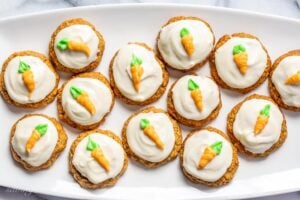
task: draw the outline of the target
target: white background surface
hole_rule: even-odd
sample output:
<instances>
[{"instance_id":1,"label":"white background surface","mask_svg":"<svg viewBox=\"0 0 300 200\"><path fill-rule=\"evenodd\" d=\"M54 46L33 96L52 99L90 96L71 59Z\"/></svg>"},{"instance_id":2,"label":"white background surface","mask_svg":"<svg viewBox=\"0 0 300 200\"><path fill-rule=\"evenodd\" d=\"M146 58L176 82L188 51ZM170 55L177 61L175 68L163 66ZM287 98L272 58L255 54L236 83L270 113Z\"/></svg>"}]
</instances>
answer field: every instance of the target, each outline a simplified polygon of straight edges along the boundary
<instances>
[{"instance_id":1,"label":"white background surface","mask_svg":"<svg viewBox=\"0 0 300 200\"><path fill-rule=\"evenodd\" d=\"M211 1L196 0L192 1L184 1L190 3L195 3L200 4L221 6L228 7L246 9L267 13L270 13L297 18L299 18L300 14L299 8L296 1L290 0L276 0L270 1L266 0L238 1ZM4 17L9 16L22 14L37 11L59 8L75 6L94 4L104 3L108 3L110 1L103 1L91 0L85 1L79 0L59 1L53 0L49 1L45 0L35 1L30 0L24 1L20 1L14 0L6 1L0 0L0 17ZM61 199L57 198L50 197L43 195L36 195L32 193L23 192L19 192L13 189L1 188L0 193L0 198L7 199L14 199L18 198L25 199ZM300 194L297 192L290 194L284 195L280 195L276 197L264 198L265 199L300 199ZM128 2L126 1L119 1L122 2ZM129 2L135 2L134 0Z\"/></svg>"}]
</instances>

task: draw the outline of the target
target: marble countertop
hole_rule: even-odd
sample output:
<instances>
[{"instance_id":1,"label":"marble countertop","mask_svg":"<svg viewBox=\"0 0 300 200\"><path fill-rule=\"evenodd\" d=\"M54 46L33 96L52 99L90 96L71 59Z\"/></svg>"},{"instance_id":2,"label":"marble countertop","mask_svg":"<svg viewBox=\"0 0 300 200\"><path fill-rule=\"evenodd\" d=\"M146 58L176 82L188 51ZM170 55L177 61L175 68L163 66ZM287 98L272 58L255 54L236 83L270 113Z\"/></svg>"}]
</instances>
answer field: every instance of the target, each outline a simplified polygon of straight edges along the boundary
<instances>
[{"instance_id":1,"label":"marble countertop","mask_svg":"<svg viewBox=\"0 0 300 200\"><path fill-rule=\"evenodd\" d=\"M162 3L182 3L189 4L208 5L220 7L226 7L259 12L283 16L300 19L300 0L229 0L159 0L161 1L153 0L84 0L8 0L10 1L0 0L0 19L2 18L26 14L30 13L56 9L81 6L115 3L147 3L151 2ZM8 188L0 187L0 199L13 200L17 199L30 200L64 200L64 198L60 198L26 192ZM260 198L255 198L255 200L273 200L286 199L293 200L300 199L300 192L296 192L292 193Z\"/></svg>"},{"instance_id":2,"label":"marble countertop","mask_svg":"<svg viewBox=\"0 0 300 200\"><path fill-rule=\"evenodd\" d=\"M0 3L0 18L11 16L21 15L34 12L38 12L55 9L62 8L82 6L93 5L117 3L147 3L151 2L160 3L182 3L189 4L208 5L222 7L227 7L239 9L248 10L265 13L278 15L290 17L295 18L300 18L300 0L11 0L7 1L3 0Z\"/></svg>"}]
</instances>

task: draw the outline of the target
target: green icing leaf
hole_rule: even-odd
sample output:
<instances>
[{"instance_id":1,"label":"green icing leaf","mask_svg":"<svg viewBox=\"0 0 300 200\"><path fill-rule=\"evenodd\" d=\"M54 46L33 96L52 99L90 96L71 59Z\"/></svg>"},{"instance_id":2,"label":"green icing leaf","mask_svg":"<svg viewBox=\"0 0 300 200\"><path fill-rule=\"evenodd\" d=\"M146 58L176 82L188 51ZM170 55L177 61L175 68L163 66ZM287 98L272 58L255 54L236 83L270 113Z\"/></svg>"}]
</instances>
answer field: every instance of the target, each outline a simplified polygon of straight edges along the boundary
<instances>
[{"instance_id":1,"label":"green icing leaf","mask_svg":"<svg viewBox=\"0 0 300 200\"><path fill-rule=\"evenodd\" d=\"M235 55L239 53L247 51L246 50L246 48L242 45L240 44L233 47L233 55Z\"/></svg>"},{"instance_id":2,"label":"green icing leaf","mask_svg":"<svg viewBox=\"0 0 300 200\"><path fill-rule=\"evenodd\" d=\"M76 99L77 99L78 95L79 97L83 92L83 90L77 87L73 86L70 87L70 92L73 98Z\"/></svg>"},{"instance_id":3,"label":"green icing leaf","mask_svg":"<svg viewBox=\"0 0 300 200\"><path fill-rule=\"evenodd\" d=\"M18 73L22 74L23 73L26 71L29 71L31 69L30 65L29 65L26 63L22 61L20 61L19 64Z\"/></svg>"},{"instance_id":4,"label":"green icing leaf","mask_svg":"<svg viewBox=\"0 0 300 200\"><path fill-rule=\"evenodd\" d=\"M91 151L92 151L100 147L101 146L90 138L92 137L88 137L88 142L86 148L86 150Z\"/></svg>"},{"instance_id":5,"label":"green icing leaf","mask_svg":"<svg viewBox=\"0 0 300 200\"><path fill-rule=\"evenodd\" d=\"M46 133L48 129L48 124L38 124L35 128L36 132L37 130L41 136L44 136Z\"/></svg>"},{"instance_id":6,"label":"green icing leaf","mask_svg":"<svg viewBox=\"0 0 300 200\"><path fill-rule=\"evenodd\" d=\"M260 111L260 115L265 115L263 116L269 117L270 115L270 110L271 106L272 105L268 104Z\"/></svg>"},{"instance_id":7,"label":"green icing leaf","mask_svg":"<svg viewBox=\"0 0 300 200\"><path fill-rule=\"evenodd\" d=\"M66 38L64 38L60 40L57 44L57 48L63 51L64 49L65 51L68 47L68 39Z\"/></svg>"},{"instance_id":8,"label":"green icing leaf","mask_svg":"<svg viewBox=\"0 0 300 200\"><path fill-rule=\"evenodd\" d=\"M220 154L223 146L223 142L222 141L218 141L216 142L210 146L216 153L218 156Z\"/></svg>"},{"instance_id":9,"label":"green icing leaf","mask_svg":"<svg viewBox=\"0 0 300 200\"><path fill-rule=\"evenodd\" d=\"M144 118L140 120L140 127L141 129L145 129L150 123L151 122L147 119Z\"/></svg>"},{"instance_id":10,"label":"green icing leaf","mask_svg":"<svg viewBox=\"0 0 300 200\"><path fill-rule=\"evenodd\" d=\"M182 28L180 31L180 36L181 38L185 36L190 34L189 30L186 28Z\"/></svg>"},{"instance_id":11,"label":"green icing leaf","mask_svg":"<svg viewBox=\"0 0 300 200\"><path fill-rule=\"evenodd\" d=\"M196 82L191 79L189 79L188 82L188 88L191 92L192 91L199 88L199 86Z\"/></svg>"},{"instance_id":12,"label":"green icing leaf","mask_svg":"<svg viewBox=\"0 0 300 200\"><path fill-rule=\"evenodd\" d=\"M132 67L137 65L141 65L142 63L142 59L138 57L134 54L132 54L132 57L130 65Z\"/></svg>"}]
</instances>

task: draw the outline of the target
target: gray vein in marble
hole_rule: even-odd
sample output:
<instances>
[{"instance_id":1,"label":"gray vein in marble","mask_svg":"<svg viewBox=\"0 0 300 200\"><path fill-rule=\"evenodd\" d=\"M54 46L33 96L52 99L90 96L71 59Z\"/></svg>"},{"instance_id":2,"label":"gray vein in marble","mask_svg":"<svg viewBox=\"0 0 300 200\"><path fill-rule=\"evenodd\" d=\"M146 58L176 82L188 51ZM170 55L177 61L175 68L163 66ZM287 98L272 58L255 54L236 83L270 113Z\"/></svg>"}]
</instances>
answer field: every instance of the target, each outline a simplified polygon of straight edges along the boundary
<instances>
[{"instance_id":1,"label":"gray vein in marble","mask_svg":"<svg viewBox=\"0 0 300 200\"><path fill-rule=\"evenodd\" d=\"M167 3L182 3L189 4L210 5L214 6L235 8L273 14L297 18L300 18L300 0L234 0L172 0L174 1L166 0L6 0L0 0L0 18L3 17L14 16L22 14L30 13L38 11L51 10L61 8L82 6L103 4L120 3L148 3L152 2Z\"/></svg>"}]
</instances>

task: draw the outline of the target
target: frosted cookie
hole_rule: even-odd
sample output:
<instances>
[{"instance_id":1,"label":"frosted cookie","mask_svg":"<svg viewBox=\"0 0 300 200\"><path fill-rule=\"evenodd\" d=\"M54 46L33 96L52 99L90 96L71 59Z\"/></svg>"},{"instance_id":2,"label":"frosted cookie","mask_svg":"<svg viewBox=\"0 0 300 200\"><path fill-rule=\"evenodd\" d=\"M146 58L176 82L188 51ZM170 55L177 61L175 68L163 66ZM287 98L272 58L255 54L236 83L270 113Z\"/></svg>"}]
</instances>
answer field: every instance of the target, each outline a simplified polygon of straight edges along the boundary
<instances>
[{"instance_id":1,"label":"frosted cookie","mask_svg":"<svg viewBox=\"0 0 300 200\"><path fill-rule=\"evenodd\" d=\"M69 80L62 85L58 92L57 103L58 115L60 119L68 124L73 127L82 130L88 130L96 128L103 122L112 109L114 104L114 95L111 89L108 81L101 73L97 72L87 72L89 73L84 73L74 76Z\"/></svg>"},{"instance_id":2,"label":"frosted cookie","mask_svg":"<svg viewBox=\"0 0 300 200\"><path fill-rule=\"evenodd\" d=\"M13 159L18 163L25 169L29 171L35 171L39 170L46 169L52 166L60 154L66 146L67 142L67 136L63 128L57 120L51 117L45 115L39 114L27 114L17 121L13 126L11 130L10 139L10 148Z\"/></svg>"},{"instance_id":3,"label":"frosted cookie","mask_svg":"<svg viewBox=\"0 0 300 200\"><path fill-rule=\"evenodd\" d=\"M67 20L60 24L51 36L51 40L49 46L49 56L51 60L54 64L57 69L61 71L75 73L90 71L96 68L99 64L102 58L103 53L105 46L105 42L102 36L96 29L94 25L83 19L79 18Z\"/></svg>"},{"instance_id":4,"label":"frosted cookie","mask_svg":"<svg viewBox=\"0 0 300 200\"><path fill-rule=\"evenodd\" d=\"M171 118L164 110L158 108L152 107L148 107L130 116L125 122L122 131L122 138L123 146L129 157L134 160L149 168L153 168L158 167L176 158L181 146L182 140L181 131L176 121Z\"/></svg>"},{"instance_id":5,"label":"frosted cookie","mask_svg":"<svg viewBox=\"0 0 300 200\"><path fill-rule=\"evenodd\" d=\"M252 90L256 88L263 83L268 76L271 65L271 61L266 49L257 37L246 33L235 33L231 35L225 35L220 38L215 47L210 60L211 74L215 81L223 88L233 90L242 93L247 93Z\"/></svg>"},{"instance_id":6,"label":"frosted cookie","mask_svg":"<svg viewBox=\"0 0 300 200\"><path fill-rule=\"evenodd\" d=\"M272 67L269 78L269 89L271 96L276 103L281 107L289 110L296 111L300 112L300 50L294 50L286 53L276 59Z\"/></svg>"},{"instance_id":7,"label":"frosted cookie","mask_svg":"<svg viewBox=\"0 0 300 200\"><path fill-rule=\"evenodd\" d=\"M250 156L257 157L262 157L268 155L280 147L284 142L287 136L287 129L285 117L278 107L273 101L270 97L260 95L256 94L253 94L235 106L228 115L227 122L227 128L228 134L232 142L238 149L242 153Z\"/></svg>"},{"instance_id":8,"label":"frosted cookie","mask_svg":"<svg viewBox=\"0 0 300 200\"><path fill-rule=\"evenodd\" d=\"M109 72L110 80L112 88L116 96L124 102L128 104L141 105L146 105L151 103L157 100L161 97L165 90L169 80L167 72L163 63L157 58L152 49L143 43L129 43L118 50L110 62Z\"/></svg>"},{"instance_id":9,"label":"frosted cookie","mask_svg":"<svg viewBox=\"0 0 300 200\"><path fill-rule=\"evenodd\" d=\"M203 126L217 117L222 106L219 88L216 84L212 79L205 76L199 75L185 75L176 81L171 87L168 94L167 103L168 110L169 114L173 117L179 122L187 126L196 127L201 127Z\"/></svg>"},{"instance_id":10,"label":"frosted cookie","mask_svg":"<svg viewBox=\"0 0 300 200\"><path fill-rule=\"evenodd\" d=\"M79 135L72 144L69 154L69 171L75 180L79 183L81 187L91 189L95 189L107 187L115 185L118 180L123 174L126 171L128 164L127 156L125 152L122 147L121 140L113 132L106 130L91 130L93 131L84 132Z\"/></svg>"},{"instance_id":11,"label":"frosted cookie","mask_svg":"<svg viewBox=\"0 0 300 200\"><path fill-rule=\"evenodd\" d=\"M161 57L168 66L174 69L186 72L194 70L204 65L208 59L213 49L214 44L215 40L214 34L209 24L205 21L199 18L195 17L190 17L178 16L170 19L161 29L157 37L157 49Z\"/></svg>"},{"instance_id":12,"label":"frosted cookie","mask_svg":"<svg viewBox=\"0 0 300 200\"><path fill-rule=\"evenodd\" d=\"M215 187L227 184L232 180L239 166L239 162L236 148L232 145L225 134L221 131L215 128L211 127L206 127L208 128L193 131L187 135L180 153L180 161L182 170L184 175L191 181L198 184L202 184Z\"/></svg>"},{"instance_id":13,"label":"frosted cookie","mask_svg":"<svg viewBox=\"0 0 300 200\"><path fill-rule=\"evenodd\" d=\"M46 106L54 100L57 93L57 89L59 81L59 77L49 61L46 56L37 52L31 51L22 51L20 52L16 52L9 56L3 64L1 73L0 78L0 82L1 94L4 100L8 103L19 107L28 108L40 108Z\"/></svg>"}]
</instances>

